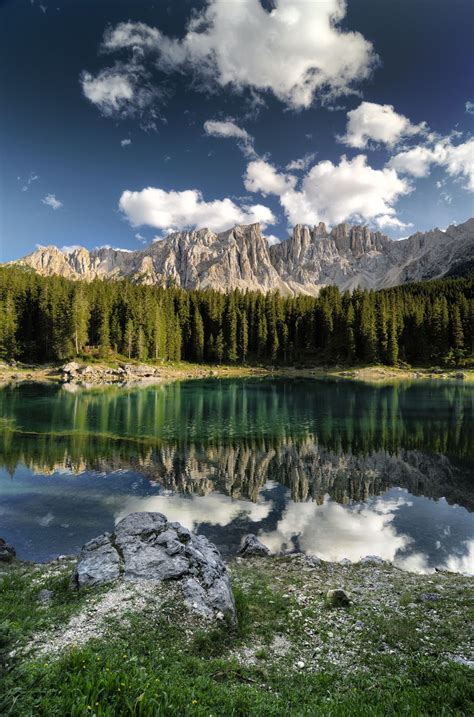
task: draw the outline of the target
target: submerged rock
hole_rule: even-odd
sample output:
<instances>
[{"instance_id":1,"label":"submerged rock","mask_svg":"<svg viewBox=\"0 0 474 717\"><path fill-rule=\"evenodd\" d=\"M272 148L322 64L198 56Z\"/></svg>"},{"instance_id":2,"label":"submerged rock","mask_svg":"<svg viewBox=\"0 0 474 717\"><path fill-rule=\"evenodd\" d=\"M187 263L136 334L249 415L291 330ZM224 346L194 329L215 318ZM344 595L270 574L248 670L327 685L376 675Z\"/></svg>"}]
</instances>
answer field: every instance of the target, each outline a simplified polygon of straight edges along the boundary
<instances>
[{"instance_id":1,"label":"submerged rock","mask_svg":"<svg viewBox=\"0 0 474 717\"><path fill-rule=\"evenodd\" d=\"M328 606L336 608L341 607L348 607L350 604L350 599L346 592L343 589L339 588L337 589L333 589L328 591L326 595L326 602Z\"/></svg>"},{"instance_id":2,"label":"submerged rock","mask_svg":"<svg viewBox=\"0 0 474 717\"><path fill-rule=\"evenodd\" d=\"M10 562L14 560L16 556L16 552L13 546L6 542L4 539L0 538L0 562Z\"/></svg>"},{"instance_id":3,"label":"submerged rock","mask_svg":"<svg viewBox=\"0 0 474 717\"><path fill-rule=\"evenodd\" d=\"M255 556L268 556L270 552L269 548L262 543L255 534L248 534L242 539L241 544L239 551L239 554L246 557Z\"/></svg>"},{"instance_id":4,"label":"submerged rock","mask_svg":"<svg viewBox=\"0 0 474 717\"><path fill-rule=\"evenodd\" d=\"M113 534L105 533L83 545L72 579L73 584L79 588L101 585L118 579L136 582L144 580L159 582L169 580L179 581L188 607L201 614L210 617L216 617L220 612L236 621L236 609L227 568L215 546L205 537L194 534L177 522L169 522L165 516L159 513L144 512L131 514L118 523Z\"/></svg>"}]
</instances>

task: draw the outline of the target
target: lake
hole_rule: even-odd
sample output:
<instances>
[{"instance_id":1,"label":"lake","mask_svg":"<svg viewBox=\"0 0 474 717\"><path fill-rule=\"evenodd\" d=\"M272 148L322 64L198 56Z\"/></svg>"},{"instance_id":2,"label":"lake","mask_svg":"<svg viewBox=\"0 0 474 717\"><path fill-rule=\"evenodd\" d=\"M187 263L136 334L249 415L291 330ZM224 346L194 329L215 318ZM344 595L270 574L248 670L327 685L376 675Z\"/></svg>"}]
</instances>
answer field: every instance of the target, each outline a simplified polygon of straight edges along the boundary
<instances>
[{"instance_id":1,"label":"lake","mask_svg":"<svg viewBox=\"0 0 474 717\"><path fill-rule=\"evenodd\" d=\"M93 389L32 383L6 386L0 392L0 535L16 546L18 557L39 561L77 552L84 542L104 531L131 511L157 510L212 539L226 557L236 553L242 536L253 531L274 551L304 551L327 560L356 559L375 553L405 569L426 572L439 568L474 574L474 386L458 381L425 381L380 385L340 380L256 378L183 381L141 388L116 387Z\"/></svg>"}]
</instances>

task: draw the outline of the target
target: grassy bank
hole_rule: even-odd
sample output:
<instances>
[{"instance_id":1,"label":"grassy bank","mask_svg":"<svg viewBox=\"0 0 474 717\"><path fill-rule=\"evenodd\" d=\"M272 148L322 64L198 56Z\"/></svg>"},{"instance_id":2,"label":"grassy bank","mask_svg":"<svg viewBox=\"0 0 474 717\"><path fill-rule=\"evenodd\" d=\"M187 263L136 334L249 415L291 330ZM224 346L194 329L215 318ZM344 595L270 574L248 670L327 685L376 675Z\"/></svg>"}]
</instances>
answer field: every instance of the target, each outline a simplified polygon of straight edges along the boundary
<instances>
[{"instance_id":1,"label":"grassy bank","mask_svg":"<svg viewBox=\"0 0 474 717\"><path fill-rule=\"evenodd\" d=\"M157 370L157 380L199 379L212 377L223 378L242 378L256 376L273 376L310 378L315 377L330 377L357 380L373 383L380 383L404 380L457 380L461 374L466 382L474 382L474 368L455 369L443 367L400 368L381 365L359 365L350 367L344 366L286 367L278 366L197 364L185 362L173 362L149 364L142 364L136 361L126 359L102 360L88 358L87 360L78 360L78 364L91 366L96 370L115 369L123 362L135 367L151 366ZM46 364L42 365L18 363L11 365L0 361L0 383L20 381L36 381L59 382L64 378L61 369L62 364Z\"/></svg>"},{"instance_id":2,"label":"grassy bank","mask_svg":"<svg viewBox=\"0 0 474 717\"><path fill-rule=\"evenodd\" d=\"M238 629L221 622L211 626L186 612L172 583L161 587L123 585L78 594L67 587L72 563L66 560L39 566L17 564L5 571L0 587L0 618L3 628L3 688L0 692L0 714L16 716L95 715L99 716L144 715L374 715L469 715L474 713L473 671L462 660L472 659L474 639L472 632L474 579L444 572L422 577L385 565L360 564L348 566L326 563L313 566L302 556L295 558L255 558L230 564L239 617ZM325 606L326 591L342 586L351 596L351 607L335 609ZM44 588L53 591L48 602L39 599Z\"/></svg>"}]
</instances>

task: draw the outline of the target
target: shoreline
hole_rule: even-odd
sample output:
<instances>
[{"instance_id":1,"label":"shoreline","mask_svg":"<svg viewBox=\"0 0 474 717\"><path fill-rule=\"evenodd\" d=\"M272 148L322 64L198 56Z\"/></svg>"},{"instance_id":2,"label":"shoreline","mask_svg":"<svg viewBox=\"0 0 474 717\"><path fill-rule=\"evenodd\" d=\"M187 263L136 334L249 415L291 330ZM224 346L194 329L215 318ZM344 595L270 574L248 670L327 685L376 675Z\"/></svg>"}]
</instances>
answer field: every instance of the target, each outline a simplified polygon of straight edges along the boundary
<instances>
[{"instance_id":1,"label":"shoreline","mask_svg":"<svg viewBox=\"0 0 474 717\"><path fill-rule=\"evenodd\" d=\"M400 368L381 365L346 367L283 367L192 364L183 362L175 364L153 364L122 360L91 362L79 360L60 364L47 364L43 365L14 362L8 363L0 362L0 386L10 383L37 382L78 385L86 388L116 385L143 385L168 381L213 378L251 378L256 377L295 378L326 378L365 382L370 384L393 383L401 381L460 381L474 383L474 369L461 369L436 367L428 368Z\"/></svg>"},{"instance_id":2,"label":"shoreline","mask_svg":"<svg viewBox=\"0 0 474 717\"><path fill-rule=\"evenodd\" d=\"M474 578L442 571L427 575L402 571L389 563L371 562L347 564L311 561L301 554L290 556L236 557L227 562L237 607L238 625L204 619L186 609L174 580L155 584L116 582L95 589L71 590L70 577L76 560L68 556L42 564L19 562L0 567L0 621L10 628L3 698L16 717L55 707L51 714L125 714L129 703L141 705L141 714L200 715L238 714L259 715L300 714L342 715L389 714L436 714L442 703L445 715L470 714L474 698L472 671L474 667L474 640L466 628L472 608ZM343 590L350 600L347 605L327 605L328 592ZM22 685L21 695L16 691L19 679Z\"/></svg>"}]
</instances>

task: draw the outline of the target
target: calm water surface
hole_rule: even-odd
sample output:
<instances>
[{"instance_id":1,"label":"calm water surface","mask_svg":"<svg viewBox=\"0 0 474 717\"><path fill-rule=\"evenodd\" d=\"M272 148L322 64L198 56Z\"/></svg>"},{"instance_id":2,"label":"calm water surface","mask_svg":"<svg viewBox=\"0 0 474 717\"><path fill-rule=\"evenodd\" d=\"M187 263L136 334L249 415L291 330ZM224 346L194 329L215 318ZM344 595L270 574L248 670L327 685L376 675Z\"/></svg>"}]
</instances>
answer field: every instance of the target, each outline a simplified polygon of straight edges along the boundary
<instances>
[{"instance_id":1,"label":"calm water surface","mask_svg":"<svg viewBox=\"0 0 474 717\"><path fill-rule=\"evenodd\" d=\"M116 387L96 390L29 384L0 389L0 535L14 544L21 559L46 560L63 553L75 553L85 541L108 529L132 510L157 510L210 537L226 556L235 553L243 534L255 531L274 551L302 550L328 560L355 559L375 553L407 569L427 572L437 567L474 574L474 387L461 383L421 382L382 386L325 380L242 379L180 382L145 388Z\"/></svg>"}]
</instances>

